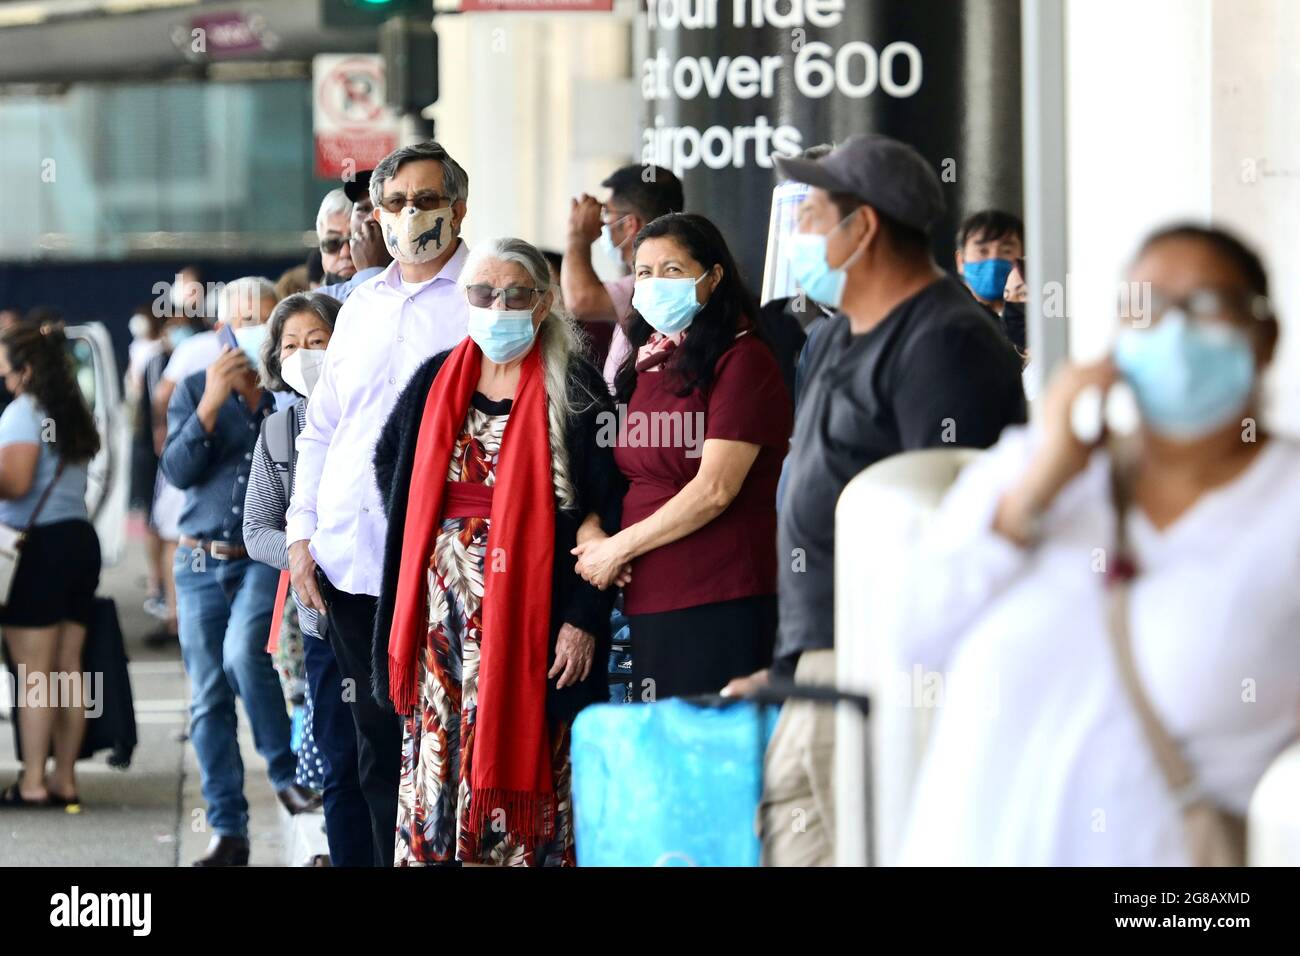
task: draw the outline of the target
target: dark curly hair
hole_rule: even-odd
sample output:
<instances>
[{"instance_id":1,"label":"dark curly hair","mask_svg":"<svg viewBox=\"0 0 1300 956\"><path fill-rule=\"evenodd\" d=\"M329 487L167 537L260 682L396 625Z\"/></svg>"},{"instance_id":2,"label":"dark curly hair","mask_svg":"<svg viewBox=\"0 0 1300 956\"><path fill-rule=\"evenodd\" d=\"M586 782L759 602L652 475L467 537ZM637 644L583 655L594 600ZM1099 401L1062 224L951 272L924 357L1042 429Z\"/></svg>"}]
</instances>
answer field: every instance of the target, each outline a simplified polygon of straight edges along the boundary
<instances>
[{"instance_id":1,"label":"dark curly hair","mask_svg":"<svg viewBox=\"0 0 1300 956\"><path fill-rule=\"evenodd\" d=\"M36 404L55 424L56 450L61 459L69 464L83 464L93 458L100 448L99 433L76 379L73 362L61 323L48 322L38 325L19 325L0 334L0 342L13 372L27 371L30 376L23 390L31 394Z\"/></svg>"},{"instance_id":2,"label":"dark curly hair","mask_svg":"<svg viewBox=\"0 0 1300 956\"><path fill-rule=\"evenodd\" d=\"M758 311L757 300L744 284L737 265L719 229L704 216L691 213L673 213L659 217L642 228L634 239L634 253L645 240L666 237L674 239L707 271L720 264L723 277L705 305L695 318L664 373L675 373L681 379L677 394L684 396L695 389L706 390L711 386L717 362L733 343L737 332L747 327L750 335L764 339L756 322ZM627 335L631 348L619 369L614 383L618 402L627 402L635 387L637 375L635 364L638 349L648 341L653 329L634 309L627 325Z\"/></svg>"},{"instance_id":3,"label":"dark curly hair","mask_svg":"<svg viewBox=\"0 0 1300 956\"><path fill-rule=\"evenodd\" d=\"M1260 256L1247 243L1234 233L1221 228L1203 225L1195 222L1179 222L1159 228L1145 237L1138 249L1135 259L1139 258L1154 246L1168 240L1190 240L1202 242L1211 247L1219 257L1232 264L1239 272L1250 292L1265 297L1269 296L1269 284L1267 272Z\"/></svg>"}]
</instances>

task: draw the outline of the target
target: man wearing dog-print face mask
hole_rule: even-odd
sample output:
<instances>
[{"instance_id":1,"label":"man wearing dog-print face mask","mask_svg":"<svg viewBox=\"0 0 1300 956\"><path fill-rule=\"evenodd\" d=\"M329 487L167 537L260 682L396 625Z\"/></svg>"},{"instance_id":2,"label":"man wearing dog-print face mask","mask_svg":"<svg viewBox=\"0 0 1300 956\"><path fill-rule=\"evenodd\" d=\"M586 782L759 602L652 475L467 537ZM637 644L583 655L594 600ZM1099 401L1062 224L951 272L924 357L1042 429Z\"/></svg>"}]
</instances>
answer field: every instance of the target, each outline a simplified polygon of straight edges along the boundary
<instances>
[{"instance_id":1,"label":"man wearing dog-print face mask","mask_svg":"<svg viewBox=\"0 0 1300 956\"><path fill-rule=\"evenodd\" d=\"M298 438L295 489L287 518L291 579L300 602L319 611L343 678L356 689L349 702L358 733L358 762L361 787L370 812L375 865L392 865L400 762L401 729L398 717L371 697L372 637L387 526L372 463L374 445L400 391L424 360L459 343L468 331L465 299L455 285L468 251L459 234L467 211L468 177L459 164L437 142L429 141L394 150L372 170L369 187L375 217L394 260L382 273L354 287L340 311L321 374L308 405L305 428Z\"/></svg>"}]
</instances>

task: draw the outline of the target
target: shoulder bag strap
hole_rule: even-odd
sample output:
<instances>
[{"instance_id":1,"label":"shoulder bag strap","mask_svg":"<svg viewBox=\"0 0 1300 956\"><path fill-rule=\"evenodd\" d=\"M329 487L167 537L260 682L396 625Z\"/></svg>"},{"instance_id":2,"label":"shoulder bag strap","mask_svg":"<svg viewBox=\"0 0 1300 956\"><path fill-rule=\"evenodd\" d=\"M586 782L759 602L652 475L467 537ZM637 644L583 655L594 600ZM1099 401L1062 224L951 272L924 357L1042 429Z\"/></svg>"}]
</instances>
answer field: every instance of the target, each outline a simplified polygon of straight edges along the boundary
<instances>
[{"instance_id":1,"label":"shoulder bag strap","mask_svg":"<svg viewBox=\"0 0 1300 956\"><path fill-rule=\"evenodd\" d=\"M50 495L65 469L66 461L60 458L54 475L40 497L22 532L24 538L34 526Z\"/></svg>"},{"instance_id":2,"label":"shoulder bag strap","mask_svg":"<svg viewBox=\"0 0 1300 956\"><path fill-rule=\"evenodd\" d=\"M296 440L299 433L298 412L298 407L291 407L288 411L286 427L286 431L288 454L288 493L286 497L286 502L290 501L293 493L296 461Z\"/></svg>"},{"instance_id":3,"label":"shoulder bag strap","mask_svg":"<svg viewBox=\"0 0 1300 956\"><path fill-rule=\"evenodd\" d=\"M1121 682L1136 712L1148 742L1170 790L1180 807L1186 807L1200 799L1192 769L1153 708L1137 671L1133 655L1130 626L1130 580L1133 564L1127 532L1127 515L1131 500L1132 483L1128 468L1116 462L1116 455L1112 453L1111 488L1115 525L1116 552L1111 563L1120 569L1109 578L1108 631Z\"/></svg>"}]
</instances>

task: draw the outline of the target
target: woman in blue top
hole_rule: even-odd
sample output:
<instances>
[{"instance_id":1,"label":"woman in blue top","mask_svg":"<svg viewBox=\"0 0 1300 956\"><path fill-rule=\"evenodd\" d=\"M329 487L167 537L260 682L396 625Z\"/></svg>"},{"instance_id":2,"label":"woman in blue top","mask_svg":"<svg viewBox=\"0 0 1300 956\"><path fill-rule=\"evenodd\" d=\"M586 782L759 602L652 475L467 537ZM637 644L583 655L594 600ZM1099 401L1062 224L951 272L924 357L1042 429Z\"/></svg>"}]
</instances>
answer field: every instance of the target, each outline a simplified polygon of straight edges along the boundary
<instances>
[{"instance_id":1,"label":"woman in blue top","mask_svg":"<svg viewBox=\"0 0 1300 956\"><path fill-rule=\"evenodd\" d=\"M0 793L0 805L66 805L77 802L74 768L84 735L86 690L80 680L55 679L56 675L82 675L82 648L91 617L101 564L98 538L88 517L85 501L88 464L100 447L96 426L77 383L66 339L58 323L16 326L0 334L0 377L14 399L0 415L0 523L27 532L7 605L0 607L0 625L12 665L20 677L17 687L19 730L24 767L20 779ZM54 773L45 773L53 741Z\"/></svg>"}]
</instances>

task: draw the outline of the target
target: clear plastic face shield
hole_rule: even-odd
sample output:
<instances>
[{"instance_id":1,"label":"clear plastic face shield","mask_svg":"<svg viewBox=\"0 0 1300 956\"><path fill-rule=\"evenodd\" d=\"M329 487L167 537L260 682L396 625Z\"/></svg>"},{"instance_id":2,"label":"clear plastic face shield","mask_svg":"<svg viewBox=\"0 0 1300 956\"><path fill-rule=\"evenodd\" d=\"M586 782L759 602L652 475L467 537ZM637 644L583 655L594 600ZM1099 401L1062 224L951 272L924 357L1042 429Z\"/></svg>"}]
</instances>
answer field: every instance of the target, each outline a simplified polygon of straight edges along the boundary
<instances>
[{"instance_id":1,"label":"clear plastic face shield","mask_svg":"<svg viewBox=\"0 0 1300 956\"><path fill-rule=\"evenodd\" d=\"M786 248L789 237L796 232L797 215L798 207L808 195L810 188L807 184L787 181L777 185L773 190L760 302L764 304L773 299L791 297L798 294L799 289L791 270L791 264Z\"/></svg>"}]
</instances>

